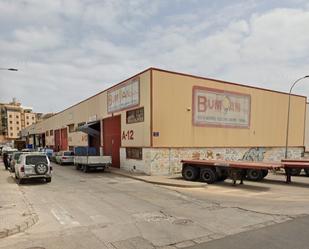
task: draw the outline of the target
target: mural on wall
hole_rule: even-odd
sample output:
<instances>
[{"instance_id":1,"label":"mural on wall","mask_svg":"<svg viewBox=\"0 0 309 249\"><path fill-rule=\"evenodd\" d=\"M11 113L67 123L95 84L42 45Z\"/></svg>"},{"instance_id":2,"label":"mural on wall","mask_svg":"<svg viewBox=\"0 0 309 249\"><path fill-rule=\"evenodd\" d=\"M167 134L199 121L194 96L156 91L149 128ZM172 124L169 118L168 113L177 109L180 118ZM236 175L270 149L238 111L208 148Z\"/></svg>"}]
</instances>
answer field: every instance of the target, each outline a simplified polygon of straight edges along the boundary
<instances>
[{"instance_id":1,"label":"mural on wall","mask_svg":"<svg viewBox=\"0 0 309 249\"><path fill-rule=\"evenodd\" d=\"M211 159L220 160L228 160L235 161L239 160L258 161L280 161L284 156L284 148L274 148L256 147L251 148L169 148L171 149L165 148L156 149L152 148L143 150L147 150L147 156L148 160L144 163L149 165L149 171L152 174L173 174L181 172L182 165L181 164L181 159L213 160ZM294 148L289 150L289 158L300 158L304 148Z\"/></svg>"},{"instance_id":2,"label":"mural on wall","mask_svg":"<svg viewBox=\"0 0 309 249\"><path fill-rule=\"evenodd\" d=\"M241 160L248 161L263 161L264 159L264 154L266 153L266 149L262 147L254 147L256 148L251 148L246 152L244 154Z\"/></svg>"}]
</instances>

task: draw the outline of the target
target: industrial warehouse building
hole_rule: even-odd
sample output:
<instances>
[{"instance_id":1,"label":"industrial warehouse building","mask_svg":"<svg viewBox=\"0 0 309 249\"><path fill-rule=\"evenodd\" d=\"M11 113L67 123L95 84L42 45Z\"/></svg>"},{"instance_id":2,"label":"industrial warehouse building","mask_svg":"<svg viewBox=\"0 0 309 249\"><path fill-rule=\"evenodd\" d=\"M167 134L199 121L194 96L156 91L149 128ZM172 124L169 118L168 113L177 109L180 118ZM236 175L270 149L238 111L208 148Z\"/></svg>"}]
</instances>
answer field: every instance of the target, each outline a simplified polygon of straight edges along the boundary
<instances>
[{"instance_id":1,"label":"industrial warehouse building","mask_svg":"<svg viewBox=\"0 0 309 249\"><path fill-rule=\"evenodd\" d=\"M124 169L155 175L160 174L171 174L180 171L182 159L211 159L277 161L284 157L285 147L288 100L288 94L259 88L152 68L150 68L114 86L64 110L49 118L22 130L22 137L27 138L27 143L36 146L45 146L60 150L72 149L76 146L92 146L97 148L98 153L112 156L113 167L120 167ZM304 151L306 97L295 95L291 95L291 102L289 145L289 157L297 158L301 156Z\"/></svg>"}]
</instances>

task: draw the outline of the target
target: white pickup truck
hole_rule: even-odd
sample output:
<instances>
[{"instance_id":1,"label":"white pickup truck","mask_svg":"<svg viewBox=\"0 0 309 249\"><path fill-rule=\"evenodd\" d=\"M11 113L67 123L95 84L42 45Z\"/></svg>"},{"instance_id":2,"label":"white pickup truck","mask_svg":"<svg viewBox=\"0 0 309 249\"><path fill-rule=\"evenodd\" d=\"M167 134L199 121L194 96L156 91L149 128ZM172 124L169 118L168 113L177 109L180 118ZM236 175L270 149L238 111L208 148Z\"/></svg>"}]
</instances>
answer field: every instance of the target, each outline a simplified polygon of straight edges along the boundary
<instances>
[{"instance_id":1,"label":"white pickup truck","mask_svg":"<svg viewBox=\"0 0 309 249\"><path fill-rule=\"evenodd\" d=\"M74 162L75 168L78 170L82 170L83 172L87 172L92 169L96 170L100 170L104 171L107 168L111 166L112 162L111 156L97 156L92 154L94 153L88 153L88 148L86 154L84 148L82 153L78 153L78 151L75 151Z\"/></svg>"}]
</instances>

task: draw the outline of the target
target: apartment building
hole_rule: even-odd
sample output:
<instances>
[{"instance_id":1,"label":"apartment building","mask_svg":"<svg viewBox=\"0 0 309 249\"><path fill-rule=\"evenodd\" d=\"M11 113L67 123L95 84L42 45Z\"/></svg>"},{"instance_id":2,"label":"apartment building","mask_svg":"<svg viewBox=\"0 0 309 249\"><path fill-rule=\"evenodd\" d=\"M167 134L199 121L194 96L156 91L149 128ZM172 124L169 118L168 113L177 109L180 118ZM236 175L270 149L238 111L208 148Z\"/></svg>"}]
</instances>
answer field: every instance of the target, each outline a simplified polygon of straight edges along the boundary
<instances>
[{"instance_id":1,"label":"apartment building","mask_svg":"<svg viewBox=\"0 0 309 249\"><path fill-rule=\"evenodd\" d=\"M12 102L8 103L0 103L0 143L17 139L20 137L20 131L25 128L35 123L36 121L36 113L32 113L32 108L22 106L21 103L17 102L15 98L13 98Z\"/></svg>"}]
</instances>

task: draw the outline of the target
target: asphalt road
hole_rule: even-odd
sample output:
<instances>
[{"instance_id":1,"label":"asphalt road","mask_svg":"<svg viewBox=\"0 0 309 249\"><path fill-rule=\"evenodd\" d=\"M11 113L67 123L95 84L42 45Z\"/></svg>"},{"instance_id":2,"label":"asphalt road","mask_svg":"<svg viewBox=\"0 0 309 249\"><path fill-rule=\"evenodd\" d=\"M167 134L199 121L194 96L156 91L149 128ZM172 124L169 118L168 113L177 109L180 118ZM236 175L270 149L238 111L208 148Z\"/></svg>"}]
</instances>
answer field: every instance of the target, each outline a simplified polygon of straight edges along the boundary
<instances>
[{"instance_id":1,"label":"asphalt road","mask_svg":"<svg viewBox=\"0 0 309 249\"><path fill-rule=\"evenodd\" d=\"M220 249L224 248L235 249L299 249L309 249L309 216L306 216L290 221L256 230L241 233L231 236L190 247L186 249Z\"/></svg>"},{"instance_id":2,"label":"asphalt road","mask_svg":"<svg viewBox=\"0 0 309 249\"><path fill-rule=\"evenodd\" d=\"M26 183L17 188L33 207L39 218L38 222L29 229L22 233L0 240L0 249L23 249L37 247L49 249L95 249L99 248L116 249L151 249L155 248L168 249L183 248L206 242L207 247L196 247L205 248L220 242L219 238L230 239L234 236L247 237L245 232L262 228L261 233L270 226L278 224L285 226L284 222L293 220L300 215L309 214L309 178L301 177L294 184L288 186L282 182L282 175L270 175L266 181L259 183L248 182L244 185L232 186L229 181L216 185L210 185L204 188L190 189L163 187L108 173L84 173L76 170L71 166L62 166L54 165L54 173L52 182L47 184L39 181ZM4 181L0 188L6 189L5 184L17 184L13 181ZM237 244L226 244L230 248L242 248ZM298 244L306 240L299 233ZM1 171L5 178L10 176L7 171ZM263 238L260 242L260 247L268 239ZM280 238L284 239L279 230Z\"/></svg>"}]
</instances>

